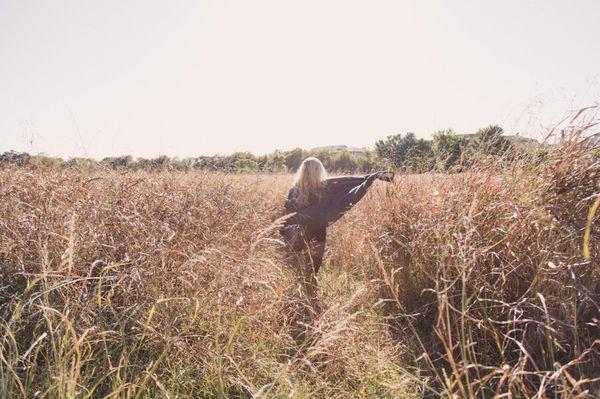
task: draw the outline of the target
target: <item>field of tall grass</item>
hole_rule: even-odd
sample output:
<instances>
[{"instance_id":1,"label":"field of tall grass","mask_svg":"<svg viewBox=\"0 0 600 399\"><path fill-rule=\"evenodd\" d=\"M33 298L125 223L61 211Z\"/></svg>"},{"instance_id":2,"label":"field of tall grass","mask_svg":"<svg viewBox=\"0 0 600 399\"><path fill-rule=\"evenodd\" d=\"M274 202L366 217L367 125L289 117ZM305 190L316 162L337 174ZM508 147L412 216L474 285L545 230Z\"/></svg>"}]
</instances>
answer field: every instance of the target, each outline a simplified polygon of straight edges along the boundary
<instances>
[{"instance_id":1,"label":"field of tall grass","mask_svg":"<svg viewBox=\"0 0 600 399\"><path fill-rule=\"evenodd\" d=\"M576 137L549 148L540 159L493 160L456 175L397 176L392 184L377 182L365 199L329 230L326 261L319 275L321 311L315 312L300 292L297 271L288 265L276 223L291 179L289 175L258 176L187 172L44 171L9 168L0 171L0 398L313 398L522 397L526 398L587 397L600 394L600 242L592 208L600 196L599 150L578 145Z\"/></svg>"}]
</instances>

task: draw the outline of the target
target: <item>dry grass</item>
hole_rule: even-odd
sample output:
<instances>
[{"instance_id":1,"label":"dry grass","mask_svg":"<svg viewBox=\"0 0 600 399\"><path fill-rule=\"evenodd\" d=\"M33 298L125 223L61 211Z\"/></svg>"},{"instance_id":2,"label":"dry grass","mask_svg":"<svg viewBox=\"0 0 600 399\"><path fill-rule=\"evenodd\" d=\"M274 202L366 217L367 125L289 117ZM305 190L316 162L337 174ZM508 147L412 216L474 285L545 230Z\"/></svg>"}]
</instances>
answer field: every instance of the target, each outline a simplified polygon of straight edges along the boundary
<instances>
[{"instance_id":1,"label":"dry grass","mask_svg":"<svg viewBox=\"0 0 600 399\"><path fill-rule=\"evenodd\" d=\"M583 397L600 394L600 276L598 235L590 238L591 253L588 260L582 254L585 225L593 225L594 214L588 211L600 197L600 163L597 149L584 148L572 142L565 142L551 150L543 163L534 164L530 159L517 160L499 174L497 163L482 165L467 173L451 176L428 175L403 179L379 194L376 201L360 204L362 215L355 214L346 218L331 234L336 237L333 249L335 263L367 279L381 281L378 297L385 302L383 311L395 333L395 339L408 346L413 356L414 373L425 377L437 396L456 397ZM343 251L357 245L372 251Z\"/></svg>"},{"instance_id":2,"label":"dry grass","mask_svg":"<svg viewBox=\"0 0 600 399\"><path fill-rule=\"evenodd\" d=\"M377 183L366 199L330 229L326 263L320 275L324 313L311 317L298 290L296 273L287 266L273 222L279 215L289 176L235 176L193 173L46 172L11 169L0 170L0 398L193 397L436 397L584 397L598 388L600 275L598 235L592 229L589 261L583 258L582 247L588 212L600 192L597 154L570 143L555 147L542 163L519 160L500 172L497 164L483 165L465 174L397 177L395 184ZM303 342L294 339L300 328L310 331Z\"/></svg>"},{"instance_id":3,"label":"dry grass","mask_svg":"<svg viewBox=\"0 0 600 399\"><path fill-rule=\"evenodd\" d=\"M290 335L304 314L302 301L296 293L296 275L284 264L277 236L268 229L281 210L281 201L289 183L289 177L236 177L208 174L117 174L110 172L91 174L5 170L0 173L0 259L2 263L0 301L2 359L0 366L0 397L202 397L346 396L357 389L367 395L392 396L413 390L394 362L399 353L375 311L355 309L366 300L360 291L337 299L312 327L311 343L298 346ZM329 283L344 286L359 283L332 276Z\"/></svg>"}]
</instances>

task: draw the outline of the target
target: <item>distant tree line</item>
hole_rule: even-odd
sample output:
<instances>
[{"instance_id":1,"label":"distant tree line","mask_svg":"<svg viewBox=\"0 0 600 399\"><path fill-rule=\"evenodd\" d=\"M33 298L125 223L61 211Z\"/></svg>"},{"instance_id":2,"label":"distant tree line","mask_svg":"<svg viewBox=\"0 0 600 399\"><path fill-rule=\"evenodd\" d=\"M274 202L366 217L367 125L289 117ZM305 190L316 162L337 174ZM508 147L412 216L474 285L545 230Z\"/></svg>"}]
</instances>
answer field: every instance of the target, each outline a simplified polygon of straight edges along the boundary
<instances>
[{"instance_id":1,"label":"distant tree line","mask_svg":"<svg viewBox=\"0 0 600 399\"><path fill-rule=\"evenodd\" d=\"M314 156L320 159L328 170L338 172L368 172L381 167L383 163L373 151L366 151L364 155L354 156L346 151L332 153L326 150L308 151L298 148L288 151L278 151L265 155L258 156L248 152L239 152L229 155L219 155L182 158L163 156L149 159L145 158L135 158L129 155L111 157L107 157L99 161L94 159L77 157L66 160L41 154L33 155L11 151L0 154L0 167L8 165L37 168L65 168L92 169L100 167L106 167L116 170L146 170L150 171L173 170L185 171L198 170L217 171L231 173L278 173L293 172L297 170L303 159L309 156Z\"/></svg>"},{"instance_id":2,"label":"distant tree line","mask_svg":"<svg viewBox=\"0 0 600 399\"><path fill-rule=\"evenodd\" d=\"M501 127L493 125L479 130L473 135L459 135L450 129L436 132L431 140L419 139L412 133L392 135L376 142L374 150L367 150L363 155L355 156L346 151L334 153L326 149L308 151L298 148L287 151L278 150L270 154L258 156L248 152L239 152L229 155L200 156L180 159L161 156L150 159L133 157L128 155L105 158L99 161L94 159L77 157L66 160L41 154L33 155L11 151L0 154L0 167L8 165L37 168L73 168L82 170L106 167L116 170L147 170L151 171L172 170L186 171L195 170L217 171L231 173L283 173L296 171L305 157L312 156L320 159L328 171L364 173L384 169L394 169L409 173L421 173L434 170L446 172L459 171L468 166L477 159L486 156L497 156L509 154L515 149L515 143L504 135Z\"/></svg>"},{"instance_id":3,"label":"distant tree line","mask_svg":"<svg viewBox=\"0 0 600 399\"><path fill-rule=\"evenodd\" d=\"M451 128L434 133L432 140L419 139L412 133L392 135L383 140L376 141L375 150L378 157L387 161L393 168L407 172L420 173L434 170L444 172L448 172L464 170L478 160L489 156L511 159L527 147L514 138L518 136L508 137L503 135L503 129L496 125L491 125L485 128L480 129L474 134L467 135L455 133ZM525 142L537 142L530 139L524 139Z\"/></svg>"}]
</instances>

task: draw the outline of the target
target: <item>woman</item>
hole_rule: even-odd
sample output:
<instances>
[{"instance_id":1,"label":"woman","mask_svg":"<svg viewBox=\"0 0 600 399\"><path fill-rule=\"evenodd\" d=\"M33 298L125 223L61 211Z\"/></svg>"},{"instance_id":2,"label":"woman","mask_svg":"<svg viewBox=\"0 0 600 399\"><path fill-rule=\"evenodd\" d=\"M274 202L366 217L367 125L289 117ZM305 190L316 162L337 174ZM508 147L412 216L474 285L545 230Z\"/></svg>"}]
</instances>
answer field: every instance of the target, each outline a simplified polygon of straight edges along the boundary
<instances>
[{"instance_id":1,"label":"woman","mask_svg":"<svg viewBox=\"0 0 600 399\"><path fill-rule=\"evenodd\" d=\"M328 178L325 169L320 161L316 158L311 157L304 160L298 170L284 206L284 214L292 214L285 222L280 231L291 249L293 259L305 272L305 285L309 295L314 298L316 291L316 275L322 263L325 246L327 226L335 222L364 196L376 178L390 182L393 178L393 173L387 172L380 172L358 177L344 177Z\"/></svg>"}]
</instances>

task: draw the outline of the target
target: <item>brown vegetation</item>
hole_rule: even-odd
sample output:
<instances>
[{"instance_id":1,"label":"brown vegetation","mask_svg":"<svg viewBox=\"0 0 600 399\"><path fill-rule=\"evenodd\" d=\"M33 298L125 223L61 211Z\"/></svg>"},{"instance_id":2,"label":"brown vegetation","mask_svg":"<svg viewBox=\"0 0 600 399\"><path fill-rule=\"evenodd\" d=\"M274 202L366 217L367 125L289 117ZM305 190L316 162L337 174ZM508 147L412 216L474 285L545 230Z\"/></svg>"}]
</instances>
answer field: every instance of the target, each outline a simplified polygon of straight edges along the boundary
<instances>
[{"instance_id":1,"label":"brown vegetation","mask_svg":"<svg viewBox=\"0 0 600 399\"><path fill-rule=\"evenodd\" d=\"M376 185L366 199L330 229L326 264L320 274L322 314L307 317L295 272L286 264L274 221L279 217L290 176L236 176L195 172L87 172L4 169L0 173L0 397L297 397L495 397L582 397L598 390L600 277L598 233L591 231L589 261L582 258L583 240L589 210L600 191L598 152L570 141L552 148L541 163L526 159L514 161L508 168L493 161L458 175L398 176L394 185ZM293 340L300 324L309 333L304 341Z\"/></svg>"}]
</instances>

